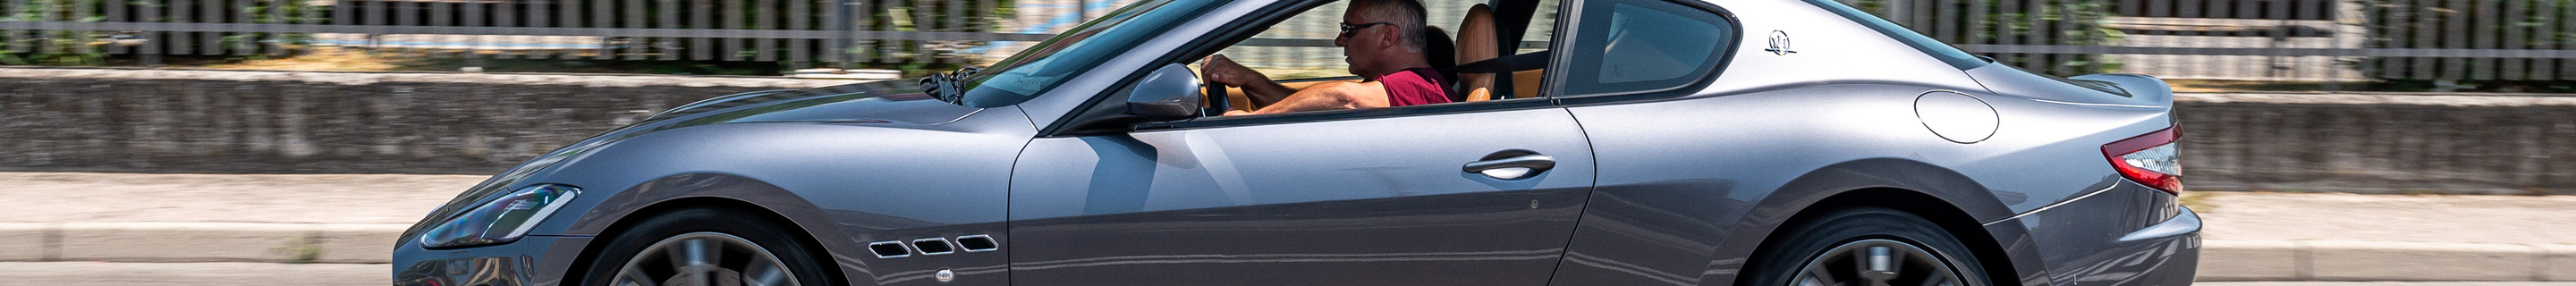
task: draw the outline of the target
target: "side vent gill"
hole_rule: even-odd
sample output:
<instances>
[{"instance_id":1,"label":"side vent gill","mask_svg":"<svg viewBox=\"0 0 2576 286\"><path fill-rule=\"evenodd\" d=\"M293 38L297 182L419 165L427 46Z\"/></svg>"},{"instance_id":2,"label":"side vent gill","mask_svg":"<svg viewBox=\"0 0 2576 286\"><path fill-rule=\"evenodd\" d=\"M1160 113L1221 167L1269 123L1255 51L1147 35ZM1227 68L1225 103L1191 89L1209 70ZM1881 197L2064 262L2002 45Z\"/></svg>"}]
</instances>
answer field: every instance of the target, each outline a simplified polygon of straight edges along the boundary
<instances>
[{"instance_id":1,"label":"side vent gill","mask_svg":"<svg viewBox=\"0 0 2576 286\"><path fill-rule=\"evenodd\" d=\"M909 257L911 253L904 243L899 241L883 241L870 243L867 247L878 257L887 259Z\"/></svg>"},{"instance_id":2,"label":"side vent gill","mask_svg":"<svg viewBox=\"0 0 2576 286\"><path fill-rule=\"evenodd\" d=\"M946 238L926 238L924 239L918 239L911 241L913 247L919 250L922 255L940 255L954 253L955 249Z\"/></svg>"},{"instance_id":3,"label":"side vent gill","mask_svg":"<svg viewBox=\"0 0 2576 286\"><path fill-rule=\"evenodd\" d=\"M978 235L961 236L956 239L957 244L967 252L980 252L997 250L999 246L989 235Z\"/></svg>"}]
</instances>

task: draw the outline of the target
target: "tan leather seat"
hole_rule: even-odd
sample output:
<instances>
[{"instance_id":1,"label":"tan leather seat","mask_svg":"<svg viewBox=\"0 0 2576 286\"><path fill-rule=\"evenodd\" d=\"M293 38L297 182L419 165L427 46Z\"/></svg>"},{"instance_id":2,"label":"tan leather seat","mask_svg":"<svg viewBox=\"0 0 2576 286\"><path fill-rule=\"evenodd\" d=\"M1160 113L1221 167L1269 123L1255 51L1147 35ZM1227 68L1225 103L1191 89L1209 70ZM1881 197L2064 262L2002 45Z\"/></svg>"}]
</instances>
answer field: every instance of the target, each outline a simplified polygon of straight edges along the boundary
<instances>
[{"instance_id":1,"label":"tan leather seat","mask_svg":"<svg viewBox=\"0 0 2576 286\"><path fill-rule=\"evenodd\" d=\"M1227 86L1223 88L1228 97L1225 102L1227 102L1230 109L1248 111L1252 110L1250 107L1251 101L1241 87L1231 86ZM1213 100L1203 100L1203 107L1213 107L1218 102ZM1205 70L1201 70L1200 74L1205 74Z\"/></svg>"},{"instance_id":2,"label":"tan leather seat","mask_svg":"<svg viewBox=\"0 0 2576 286\"><path fill-rule=\"evenodd\" d=\"M1457 47L1455 55L1456 63L1473 63L1499 57L1499 42L1491 8L1485 4L1476 4L1470 8L1465 17L1460 23L1455 42ZM1491 89L1494 84L1494 74L1486 73L1458 73L1459 91L1466 93L1465 100L1470 102L1491 100Z\"/></svg>"},{"instance_id":3,"label":"tan leather seat","mask_svg":"<svg viewBox=\"0 0 2576 286\"><path fill-rule=\"evenodd\" d=\"M1231 86L1226 86L1227 92L1229 107L1235 110L1252 111L1252 101L1241 87Z\"/></svg>"},{"instance_id":4,"label":"tan leather seat","mask_svg":"<svg viewBox=\"0 0 2576 286\"><path fill-rule=\"evenodd\" d=\"M1539 95L1540 89L1543 82L1543 76L1545 73L1545 69L1535 69L1531 70L1521 71L1514 72L1512 81L1514 90L1513 94L1520 97L1534 97Z\"/></svg>"}]
</instances>

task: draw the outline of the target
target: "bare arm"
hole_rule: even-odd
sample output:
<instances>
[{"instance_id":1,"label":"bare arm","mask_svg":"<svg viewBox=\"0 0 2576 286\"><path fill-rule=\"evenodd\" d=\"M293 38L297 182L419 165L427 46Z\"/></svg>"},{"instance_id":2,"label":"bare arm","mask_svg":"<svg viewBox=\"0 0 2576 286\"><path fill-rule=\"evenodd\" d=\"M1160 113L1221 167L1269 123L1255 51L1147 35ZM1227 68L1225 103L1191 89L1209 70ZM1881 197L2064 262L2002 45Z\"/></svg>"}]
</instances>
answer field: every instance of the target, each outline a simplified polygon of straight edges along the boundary
<instances>
[{"instance_id":1,"label":"bare arm","mask_svg":"<svg viewBox=\"0 0 2576 286\"><path fill-rule=\"evenodd\" d=\"M1374 108L1388 107L1390 104L1381 82L1370 81L1357 83L1343 82L1331 82L1308 87L1284 98L1277 104L1247 112L1231 112L1226 115L1268 114L1305 111Z\"/></svg>"},{"instance_id":2,"label":"bare arm","mask_svg":"<svg viewBox=\"0 0 2576 286\"><path fill-rule=\"evenodd\" d=\"M1271 80L1265 75L1236 63L1222 55L1211 55L1203 66L1204 72L1209 74L1209 80L1216 83L1240 87L1250 101L1251 107L1255 109L1264 108L1280 102L1298 91Z\"/></svg>"},{"instance_id":3,"label":"bare arm","mask_svg":"<svg viewBox=\"0 0 2576 286\"><path fill-rule=\"evenodd\" d=\"M1252 108L1257 109L1268 107L1279 103L1299 92L1276 82L1269 80L1265 77L1257 77L1258 81L1247 85L1241 86L1247 97L1252 100L1251 104Z\"/></svg>"}]
</instances>

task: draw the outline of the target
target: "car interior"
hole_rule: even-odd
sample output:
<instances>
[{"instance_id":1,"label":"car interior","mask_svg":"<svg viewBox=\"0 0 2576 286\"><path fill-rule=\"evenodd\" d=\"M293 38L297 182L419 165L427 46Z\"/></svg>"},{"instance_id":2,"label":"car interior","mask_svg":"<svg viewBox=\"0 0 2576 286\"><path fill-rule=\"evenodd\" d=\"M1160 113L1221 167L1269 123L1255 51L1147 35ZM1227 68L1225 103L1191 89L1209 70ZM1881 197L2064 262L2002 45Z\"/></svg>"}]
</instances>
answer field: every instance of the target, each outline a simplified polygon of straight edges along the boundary
<instances>
[{"instance_id":1,"label":"car interior","mask_svg":"<svg viewBox=\"0 0 2576 286\"><path fill-rule=\"evenodd\" d=\"M1541 95L1559 0L1426 0L1426 55L1451 81L1448 91L1452 104L1537 97ZM1218 51L1292 89L1333 81L1356 82L1362 79L1349 73L1338 48L1331 44L1337 33L1329 26L1340 21L1347 5L1347 1L1331 1L1304 8L1294 16L1270 23L1249 36L1227 41L1231 43ZM1226 103L1234 110L1253 110L1252 102L1239 87L1226 86L1221 89L1207 89L1207 95L1222 94L1228 98L1205 100L1210 104ZM1282 58L1325 59L1331 62L1298 62L1275 59ZM1202 68L1204 62L1192 62L1192 69ZM1282 27L1310 27L1305 30ZM1254 60L1269 56L1270 60Z\"/></svg>"}]
</instances>

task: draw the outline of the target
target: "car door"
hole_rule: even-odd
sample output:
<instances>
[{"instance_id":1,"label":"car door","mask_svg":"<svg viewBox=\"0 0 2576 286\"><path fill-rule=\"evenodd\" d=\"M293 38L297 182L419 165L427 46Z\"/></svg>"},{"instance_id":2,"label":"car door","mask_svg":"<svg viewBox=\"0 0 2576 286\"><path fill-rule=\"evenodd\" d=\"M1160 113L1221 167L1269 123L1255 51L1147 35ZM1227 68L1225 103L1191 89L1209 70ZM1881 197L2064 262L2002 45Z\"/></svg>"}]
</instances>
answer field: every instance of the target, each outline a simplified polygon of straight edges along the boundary
<instances>
[{"instance_id":1,"label":"car door","mask_svg":"<svg viewBox=\"0 0 2576 286\"><path fill-rule=\"evenodd\" d=\"M1120 133L1037 138L1024 152L1014 172L1010 202L1013 282L1018 285L1543 285L1558 262L1595 177L1588 144L1570 114L1541 98L1241 118L1207 118ZM1481 173L1466 171L1480 162L1501 168Z\"/></svg>"}]
</instances>

